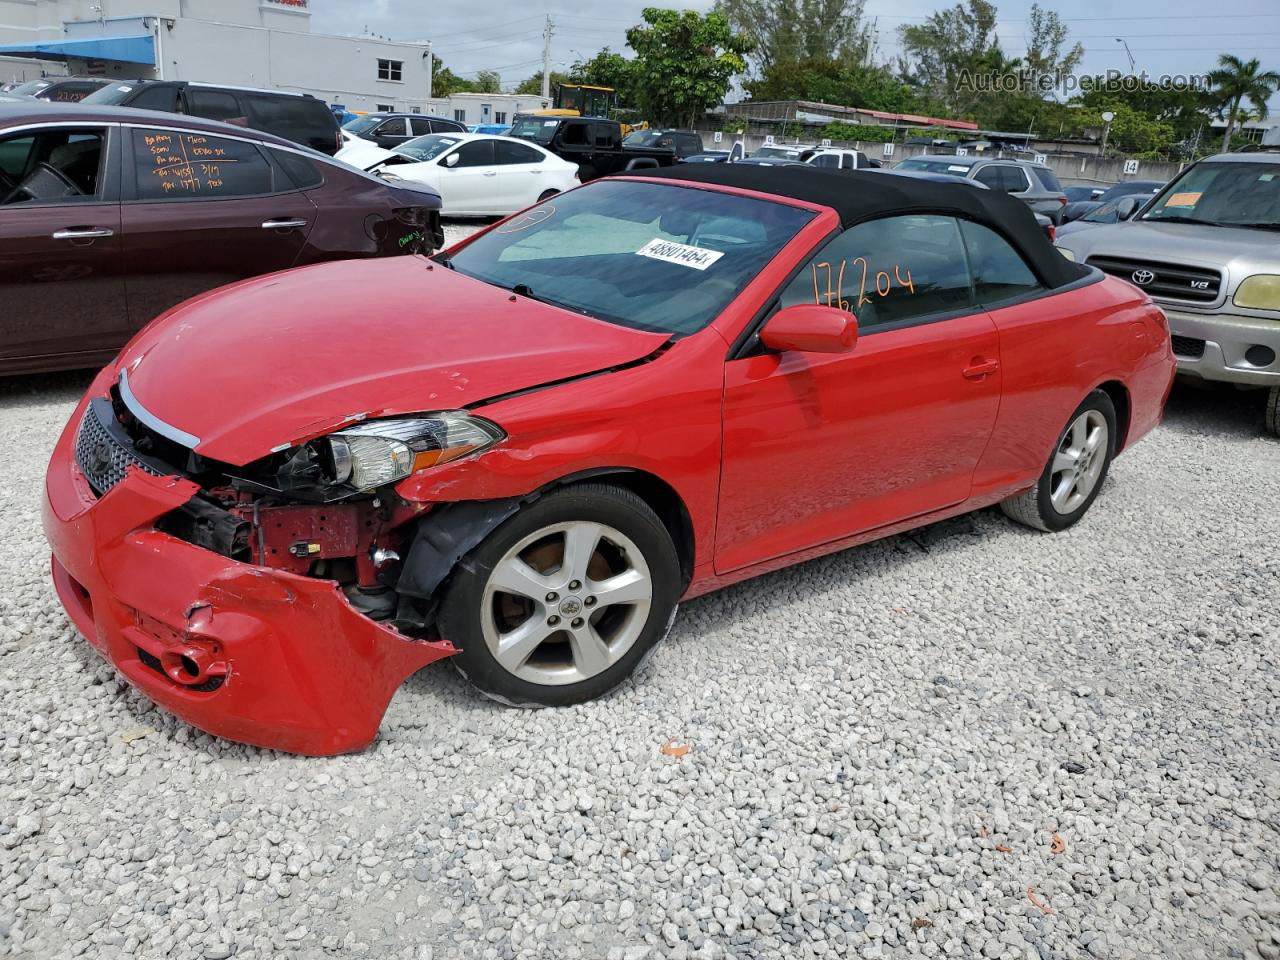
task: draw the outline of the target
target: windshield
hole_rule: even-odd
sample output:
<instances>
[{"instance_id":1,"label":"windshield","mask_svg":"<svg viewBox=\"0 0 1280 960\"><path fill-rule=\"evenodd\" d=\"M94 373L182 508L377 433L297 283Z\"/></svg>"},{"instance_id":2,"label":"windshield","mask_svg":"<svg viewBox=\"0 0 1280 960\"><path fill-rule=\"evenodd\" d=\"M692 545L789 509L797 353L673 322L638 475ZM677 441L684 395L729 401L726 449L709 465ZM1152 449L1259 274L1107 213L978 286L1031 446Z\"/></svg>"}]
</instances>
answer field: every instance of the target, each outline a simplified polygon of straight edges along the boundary
<instances>
[{"instance_id":1,"label":"windshield","mask_svg":"<svg viewBox=\"0 0 1280 960\"><path fill-rule=\"evenodd\" d=\"M965 176L971 169L968 164L958 163L946 157L939 158L914 158L903 161L896 165L895 169L904 170L918 170L939 173L947 173L961 176Z\"/></svg>"},{"instance_id":2,"label":"windshield","mask_svg":"<svg viewBox=\"0 0 1280 960\"><path fill-rule=\"evenodd\" d=\"M1122 196L1141 194L1152 195L1162 184L1158 181L1129 181L1115 184L1102 193L1098 199L1102 201L1109 201Z\"/></svg>"},{"instance_id":3,"label":"windshield","mask_svg":"<svg viewBox=\"0 0 1280 960\"><path fill-rule=\"evenodd\" d=\"M343 125L343 129L357 136L369 131L378 126L384 118L371 116L362 116L354 119Z\"/></svg>"},{"instance_id":4,"label":"windshield","mask_svg":"<svg viewBox=\"0 0 1280 960\"><path fill-rule=\"evenodd\" d=\"M547 119L539 117L522 117L517 118L510 132L511 137L535 140L541 142L549 142L552 138L559 123L558 119Z\"/></svg>"},{"instance_id":5,"label":"windshield","mask_svg":"<svg viewBox=\"0 0 1280 960\"><path fill-rule=\"evenodd\" d=\"M1094 223L1113 224L1119 221L1118 209L1122 201L1128 196L1135 196L1140 202L1144 202L1150 198L1150 194L1130 194L1116 197L1101 204L1080 218L1081 220Z\"/></svg>"},{"instance_id":6,"label":"windshield","mask_svg":"<svg viewBox=\"0 0 1280 960\"><path fill-rule=\"evenodd\" d=\"M1280 162L1220 162L1201 162L1188 170L1169 187L1141 218L1145 220L1202 223L1211 225L1280 229Z\"/></svg>"},{"instance_id":7,"label":"windshield","mask_svg":"<svg viewBox=\"0 0 1280 960\"><path fill-rule=\"evenodd\" d=\"M533 207L474 240L454 255L449 264L470 277L606 321L643 330L682 335L695 332L709 323L814 216L812 212L787 205L696 188L632 182L601 180Z\"/></svg>"},{"instance_id":8,"label":"windshield","mask_svg":"<svg viewBox=\"0 0 1280 960\"><path fill-rule=\"evenodd\" d=\"M409 141L397 147L394 152L407 156L419 162L427 161L439 156L450 148L462 141L458 136L435 134L429 134Z\"/></svg>"},{"instance_id":9,"label":"windshield","mask_svg":"<svg viewBox=\"0 0 1280 960\"><path fill-rule=\"evenodd\" d=\"M135 85L124 83L110 84L99 89L83 99L81 104L92 104L107 105L118 104L131 92L135 89Z\"/></svg>"},{"instance_id":10,"label":"windshield","mask_svg":"<svg viewBox=\"0 0 1280 960\"><path fill-rule=\"evenodd\" d=\"M779 158L784 159L793 158L799 156L801 152L801 147L792 147L764 146L753 152L751 156L755 158Z\"/></svg>"},{"instance_id":11,"label":"windshield","mask_svg":"<svg viewBox=\"0 0 1280 960\"><path fill-rule=\"evenodd\" d=\"M37 79L21 84L9 92L15 95L33 96L52 85L54 81L47 79Z\"/></svg>"},{"instance_id":12,"label":"windshield","mask_svg":"<svg viewBox=\"0 0 1280 960\"><path fill-rule=\"evenodd\" d=\"M623 143L627 146L637 146L642 147L651 145L656 143L662 134L658 131L654 130L644 130L635 132L626 137Z\"/></svg>"}]
</instances>

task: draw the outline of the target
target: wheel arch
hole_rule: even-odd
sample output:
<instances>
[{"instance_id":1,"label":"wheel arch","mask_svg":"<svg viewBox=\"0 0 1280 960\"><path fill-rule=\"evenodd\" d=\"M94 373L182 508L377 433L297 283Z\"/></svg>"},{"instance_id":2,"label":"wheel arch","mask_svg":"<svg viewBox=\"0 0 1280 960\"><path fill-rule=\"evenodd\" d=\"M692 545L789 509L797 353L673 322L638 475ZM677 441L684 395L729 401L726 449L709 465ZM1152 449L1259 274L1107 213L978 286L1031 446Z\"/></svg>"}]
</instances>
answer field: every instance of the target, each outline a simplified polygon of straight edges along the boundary
<instances>
[{"instance_id":1,"label":"wheel arch","mask_svg":"<svg viewBox=\"0 0 1280 960\"><path fill-rule=\"evenodd\" d=\"M1099 384L1096 389L1103 391L1111 400L1115 409L1118 435L1116 439L1115 450L1117 454L1123 451L1127 445L1132 411L1132 406L1129 390L1122 381L1113 379Z\"/></svg>"},{"instance_id":2,"label":"wheel arch","mask_svg":"<svg viewBox=\"0 0 1280 960\"><path fill-rule=\"evenodd\" d=\"M457 501L441 504L420 519L395 587L400 594L432 604L438 591L447 581L460 561L495 529L522 507L551 490L590 480L606 482L628 490L640 498L653 510L670 535L680 564L681 591L687 588L692 578L695 556L695 541L691 515L683 500L672 486L655 474L632 467L598 467L572 473L553 480L524 495L492 500Z\"/></svg>"}]
</instances>

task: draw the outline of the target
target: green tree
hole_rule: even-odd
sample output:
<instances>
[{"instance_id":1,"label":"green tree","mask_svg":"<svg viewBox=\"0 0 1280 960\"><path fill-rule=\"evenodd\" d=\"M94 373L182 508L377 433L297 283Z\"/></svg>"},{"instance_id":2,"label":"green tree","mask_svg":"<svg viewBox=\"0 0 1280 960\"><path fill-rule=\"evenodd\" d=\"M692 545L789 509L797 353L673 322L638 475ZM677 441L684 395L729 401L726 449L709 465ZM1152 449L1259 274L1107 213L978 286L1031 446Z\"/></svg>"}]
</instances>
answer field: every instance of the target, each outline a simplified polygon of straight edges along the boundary
<instances>
[{"instance_id":1,"label":"green tree","mask_svg":"<svg viewBox=\"0 0 1280 960\"><path fill-rule=\"evenodd\" d=\"M1030 36L1027 43L1027 50L1022 62L1022 75L1032 88L1042 94L1048 94L1060 78L1069 74L1079 65L1084 53L1084 47L1078 42L1064 50L1068 37L1068 29L1056 12L1044 10L1036 4L1032 4L1028 21Z\"/></svg>"},{"instance_id":2,"label":"green tree","mask_svg":"<svg viewBox=\"0 0 1280 960\"><path fill-rule=\"evenodd\" d=\"M904 65L914 80L924 86L930 95L944 103L957 103L962 78L985 74L1006 65L995 34L997 16L995 6L985 0L966 0L966 3L933 13L923 24L898 27L904 51Z\"/></svg>"},{"instance_id":3,"label":"green tree","mask_svg":"<svg viewBox=\"0 0 1280 960\"><path fill-rule=\"evenodd\" d=\"M744 57L752 50L752 42L745 34L735 33L723 15L713 12L704 16L695 12L648 8L642 11L643 24L627 29L627 43L636 53L634 76L637 103L651 123L665 125L691 126L710 107L722 101L734 76L744 71L746 64Z\"/></svg>"},{"instance_id":4,"label":"green tree","mask_svg":"<svg viewBox=\"0 0 1280 960\"><path fill-rule=\"evenodd\" d=\"M809 60L783 60L764 68L760 78L747 81L743 88L752 100L805 100L893 112L914 112L924 107L916 89L903 82L884 67L863 65L836 60L813 59Z\"/></svg>"},{"instance_id":5,"label":"green tree","mask_svg":"<svg viewBox=\"0 0 1280 960\"><path fill-rule=\"evenodd\" d=\"M475 80L472 86L473 92L484 93L499 93L501 90L501 80L500 76L496 71L488 70L482 70L477 72Z\"/></svg>"},{"instance_id":6,"label":"green tree","mask_svg":"<svg viewBox=\"0 0 1280 960\"><path fill-rule=\"evenodd\" d=\"M618 91L619 103L624 106L632 106L636 100L634 84L634 62L615 52L606 46L588 60L575 62L570 69L572 82L610 87Z\"/></svg>"},{"instance_id":7,"label":"green tree","mask_svg":"<svg viewBox=\"0 0 1280 960\"><path fill-rule=\"evenodd\" d=\"M869 48L870 33L864 18L865 0L717 0L715 10L727 19L731 28L744 34L753 42L752 61L760 73L783 63L847 60L864 62Z\"/></svg>"},{"instance_id":8,"label":"green tree","mask_svg":"<svg viewBox=\"0 0 1280 960\"><path fill-rule=\"evenodd\" d=\"M1227 129L1223 141L1223 152L1228 152L1232 134L1239 117L1242 102L1248 100L1259 119L1265 119L1268 111L1268 100L1271 94L1280 88L1280 72L1262 71L1259 59L1244 61L1234 55L1224 54L1218 58L1219 67L1208 74L1209 81L1214 85L1213 98L1220 112L1227 119Z\"/></svg>"},{"instance_id":9,"label":"green tree","mask_svg":"<svg viewBox=\"0 0 1280 960\"><path fill-rule=\"evenodd\" d=\"M1152 83L1135 76L1111 77L1093 76L1082 95L1072 101L1093 114L1097 114L1117 103L1121 103L1152 120L1168 124L1177 140L1191 139L1206 122L1205 110L1212 106L1207 92L1188 86L1175 86L1170 83Z\"/></svg>"},{"instance_id":10,"label":"green tree","mask_svg":"<svg viewBox=\"0 0 1280 960\"><path fill-rule=\"evenodd\" d=\"M1103 128L1104 124L1101 113L1109 110L1113 115L1108 136L1108 147L1121 154L1145 156L1151 158L1163 156L1174 143L1175 137L1171 125L1154 120L1118 99L1100 102L1096 109L1085 110L1078 117L1078 121L1085 127Z\"/></svg>"},{"instance_id":11,"label":"green tree","mask_svg":"<svg viewBox=\"0 0 1280 960\"><path fill-rule=\"evenodd\" d=\"M541 95L543 73L539 71L517 84L514 93L525 95ZM577 82L570 74L552 70L550 76L550 92L553 97L557 88L560 84L568 82Z\"/></svg>"},{"instance_id":12,"label":"green tree","mask_svg":"<svg viewBox=\"0 0 1280 960\"><path fill-rule=\"evenodd\" d=\"M441 59L433 56L432 65L432 95L436 97L445 97L452 93L474 91L474 84L470 81L461 78L446 67Z\"/></svg>"}]
</instances>

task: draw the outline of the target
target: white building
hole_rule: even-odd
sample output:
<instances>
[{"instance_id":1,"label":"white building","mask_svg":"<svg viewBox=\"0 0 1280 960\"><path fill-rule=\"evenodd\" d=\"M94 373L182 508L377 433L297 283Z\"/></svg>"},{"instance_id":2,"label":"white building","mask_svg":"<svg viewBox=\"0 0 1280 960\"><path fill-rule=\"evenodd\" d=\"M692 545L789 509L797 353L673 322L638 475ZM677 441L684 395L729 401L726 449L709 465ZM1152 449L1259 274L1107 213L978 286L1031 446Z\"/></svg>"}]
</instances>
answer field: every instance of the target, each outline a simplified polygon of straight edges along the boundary
<instances>
[{"instance_id":1,"label":"white building","mask_svg":"<svg viewBox=\"0 0 1280 960\"><path fill-rule=\"evenodd\" d=\"M433 100L429 112L471 125L484 124L510 124L516 114L548 109L552 106L552 100L537 95L466 93L456 93Z\"/></svg>"},{"instance_id":2,"label":"white building","mask_svg":"<svg viewBox=\"0 0 1280 960\"><path fill-rule=\"evenodd\" d=\"M305 92L355 112L382 110L444 113L432 96L430 44L389 42L377 38L324 35L310 32L309 0L0 0L0 81L32 79L43 74L91 74L112 77L192 80Z\"/></svg>"}]
</instances>

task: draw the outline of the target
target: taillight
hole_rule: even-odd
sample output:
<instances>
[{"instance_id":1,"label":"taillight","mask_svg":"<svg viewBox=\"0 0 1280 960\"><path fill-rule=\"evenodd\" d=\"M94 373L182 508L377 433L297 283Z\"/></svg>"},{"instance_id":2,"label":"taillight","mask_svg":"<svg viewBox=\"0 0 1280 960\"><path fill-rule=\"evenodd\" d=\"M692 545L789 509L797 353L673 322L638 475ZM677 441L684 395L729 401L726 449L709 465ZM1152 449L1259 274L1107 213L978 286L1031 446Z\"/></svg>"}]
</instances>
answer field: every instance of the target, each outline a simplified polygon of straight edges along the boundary
<instances>
[{"instance_id":1,"label":"taillight","mask_svg":"<svg viewBox=\"0 0 1280 960\"><path fill-rule=\"evenodd\" d=\"M1051 223L1045 227L1045 231L1049 240L1054 241L1056 237L1056 227Z\"/></svg>"},{"instance_id":2,"label":"taillight","mask_svg":"<svg viewBox=\"0 0 1280 960\"><path fill-rule=\"evenodd\" d=\"M1069 199L1065 195L1061 195L1058 199L1061 206L1067 205Z\"/></svg>"},{"instance_id":3,"label":"taillight","mask_svg":"<svg viewBox=\"0 0 1280 960\"><path fill-rule=\"evenodd\" d=\"M340 128L335 135L335 154L343 149L343 137Z\"/></svg>"}]
</instances>

